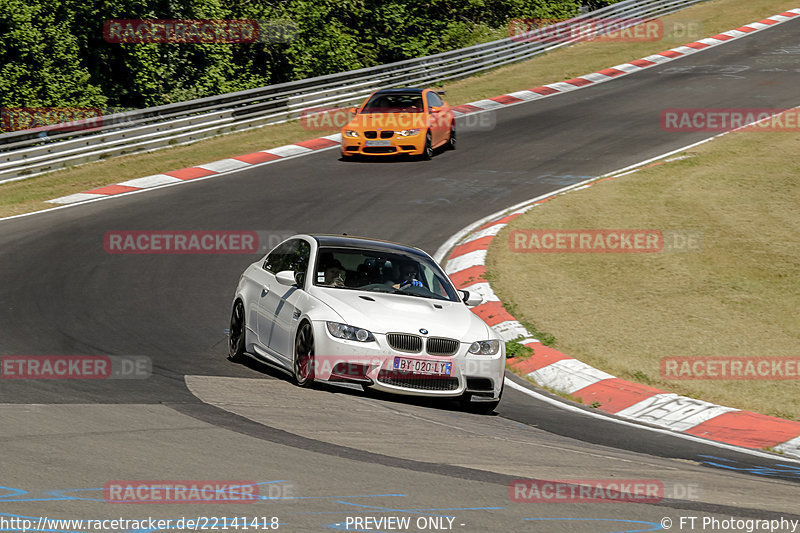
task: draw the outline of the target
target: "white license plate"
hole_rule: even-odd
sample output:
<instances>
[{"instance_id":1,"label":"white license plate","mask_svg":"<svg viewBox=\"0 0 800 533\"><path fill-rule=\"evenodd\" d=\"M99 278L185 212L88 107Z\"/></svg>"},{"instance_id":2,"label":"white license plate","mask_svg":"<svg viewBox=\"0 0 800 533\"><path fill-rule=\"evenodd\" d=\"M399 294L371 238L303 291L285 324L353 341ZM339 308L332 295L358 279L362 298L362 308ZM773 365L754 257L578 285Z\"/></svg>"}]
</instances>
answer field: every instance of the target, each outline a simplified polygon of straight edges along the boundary
<instances>
[{"instance_id":1,"label":"white license plate","mask_svg":"<svg viewBox=\"0 0 800 533\"><path fill-rule=\"evenodd\" d=\"M383 147L387 146L391 146L391 141L389 140L366 140L365 142L365 146L379 146Z\"/></svg>"},{"instance_id":2,"label":"white license plate","mask_svg":"<svg viewBox=\"0 0 800 533\"><path fill-rule=\"evenodd\" d=\"M449 376L451 373L451 368L452 362L424 360L399 357L394 357L394 369L401 371L432 375L438 375Z\"/></svg>"}]
</instances>

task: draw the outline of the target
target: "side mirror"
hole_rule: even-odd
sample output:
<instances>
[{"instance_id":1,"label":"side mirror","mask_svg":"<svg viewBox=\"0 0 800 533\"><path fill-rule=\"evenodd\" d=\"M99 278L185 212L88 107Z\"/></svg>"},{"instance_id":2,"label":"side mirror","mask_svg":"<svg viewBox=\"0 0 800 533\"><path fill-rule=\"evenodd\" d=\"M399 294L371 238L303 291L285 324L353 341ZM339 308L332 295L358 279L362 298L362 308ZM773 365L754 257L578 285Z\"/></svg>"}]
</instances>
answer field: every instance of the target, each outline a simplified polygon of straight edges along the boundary
<instances>
[{"instance_id":1,"label":"side mirror","mask_svg":"<svg viewBox=\"0 0 800 533\"><path fill-rule=\"evenodd\" d=\"M482 304L484 300L480 293L476 292L471 293L468 291L460 290L459 292L462 297L462 301L469 307L473 307Z\"/></svg>"},{"instance_id":2,"label":"side mirror","mask_svg":"<svg viewBox=\"0 0 800 533\"><path fill-rule=\"evenodd\" d=\"M433 106L430 108L430 112L433 113L438 113L441 109L441 108L437 106Z\"/></svg>"},{"instance_id":3,"label":"side mirror","mask_svg":"<svg viewBox=\"0 0 800 533\"><path fill-rule=\"evenodd\" d=\"M287 270L279 272L276 276L276 280L282 285L289 286L293 286L297 284L297 281L295 276L295 272Z\"/></svg>"},{"instance_id":4,"label":"side mirror","mask_svg":"<svg viewBox=\"0 0 800 533\"><path fill-rule=\"evenodd\" d=\"M348 112L355 115L356 113L357 115L357 107L350 107L349 109L348 107Z\"/></svg>"}]
</instances>

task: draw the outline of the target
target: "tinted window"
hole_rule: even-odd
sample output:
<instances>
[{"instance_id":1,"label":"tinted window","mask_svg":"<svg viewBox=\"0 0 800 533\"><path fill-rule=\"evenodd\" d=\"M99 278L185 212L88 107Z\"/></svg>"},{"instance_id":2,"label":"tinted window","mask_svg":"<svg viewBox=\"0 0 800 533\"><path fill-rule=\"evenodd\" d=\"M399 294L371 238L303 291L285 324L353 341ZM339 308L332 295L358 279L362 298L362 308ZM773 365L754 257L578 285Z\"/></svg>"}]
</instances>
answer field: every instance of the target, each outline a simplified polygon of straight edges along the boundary
<instances>
[{"instance_id":1,"label":"tinted window","mask_svg":"<svg viewBox=\"0 0 800 533\"><path fill-rule=\"evenodd\" d=\"M263 268L274 274L282 271L289 270L306 273L308 267L310 256L310 245L305 241L301 239L292 239L281 244L267 256Z\"/></svg>"},{"instance_id":2,"label":"tinted window","mask_svg":"<svg viewBox=\"0 0 800 533\"><path fill-rule=\"evenodd\" d=\"M406 94L400 93L378 93L373 95L363 108L362 113L395 113L399 112L410 113L419 113L423 112L423 105L421 93L410 93Z\"/></svg>"},{"instance_id":3,"label":"tinted window","mask_svg":"<svg viewBox=\"0 0 800 533\"><path fill-rule=\"evenodd\" d=\"M332 248L324 247L319 250L313 283L318 286L334 288L400 294L411 296L457 301L457 296L447 281L446 276L437 265L426 257L399 251L383 251L348 248Z\"/></svg>"},{"instance_id":4,"label":"tinted window","mask_svg":"<svg viewBox=\"0 0 800 533\"><path fill-rule=\"evenodd\" d=\"M430 92L426 94L429 107L434 107L432 106L440 107L444 104L443 100L434 92Z\"/></svg>"}]
</instances>

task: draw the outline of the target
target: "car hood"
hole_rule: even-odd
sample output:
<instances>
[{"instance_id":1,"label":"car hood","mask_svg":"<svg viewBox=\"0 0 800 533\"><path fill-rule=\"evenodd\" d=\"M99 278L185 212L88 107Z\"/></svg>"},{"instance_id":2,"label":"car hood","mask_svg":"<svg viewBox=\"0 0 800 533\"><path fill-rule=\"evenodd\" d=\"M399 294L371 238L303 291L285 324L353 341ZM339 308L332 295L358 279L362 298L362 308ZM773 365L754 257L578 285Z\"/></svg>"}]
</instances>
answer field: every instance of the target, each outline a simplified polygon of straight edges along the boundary
<instances>
[{"instance_id":1,"label":"car hood","mask_svg":"<svg viewBox=\"0 0 800 533\"><path fill-rule=\"evenodd\" d=\"M416 128L425 128L427 125L426 115L423 113L368 113L356 115L344 128L364 131L362 130L370 130L377 129L398 131Z\"/></svg>"},{"instance_id":2,"label":"car hood","mask_svg":"<svg viewBox=\"0 0 800 533\"><path fill-rule=\"evenodd\" d=\"M374 333L383 334L390 332L418 333L420 329L426 329L429 336L437 336L455 338L465 342L497 337L484 322L469 310L463 303L401 295L353 290L315 287L315 296L338 314L344 323L370 330Z\"/></svg>"}]
</instances>

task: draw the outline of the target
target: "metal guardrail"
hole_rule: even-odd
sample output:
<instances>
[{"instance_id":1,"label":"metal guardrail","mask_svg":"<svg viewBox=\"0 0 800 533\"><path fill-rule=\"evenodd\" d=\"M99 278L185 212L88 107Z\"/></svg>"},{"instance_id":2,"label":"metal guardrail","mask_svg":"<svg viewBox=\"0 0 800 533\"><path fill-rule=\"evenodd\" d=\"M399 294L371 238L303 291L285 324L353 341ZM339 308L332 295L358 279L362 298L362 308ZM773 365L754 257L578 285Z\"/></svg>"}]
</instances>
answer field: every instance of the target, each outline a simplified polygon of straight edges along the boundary
<instances>
[{"instance_id":1,"label":"metal guardrail","mask_svg":"<svg viewBox=\"0 0 800 533\"><path fill-rule=\"evenodd\" d=\"M27 178L60 168L116 156L192 143L205 138L298 119L305 108L325 106L336 107L359 102L375 89L406 85L426 85L469 76L528 58L594 36L638 24L644 20L669 14L705 0L624 0L616 4L546 27L547 35L573 35L574 30L581 28L581 32L570 38L548 39L507 38L434 55L383 65L166 105L104 116L99 128L44 135L38 131L26 130L0 134L0 184Z\"/></svg>"}]
</instances>

